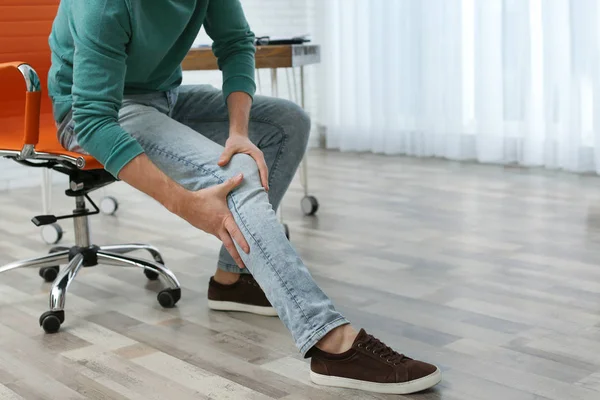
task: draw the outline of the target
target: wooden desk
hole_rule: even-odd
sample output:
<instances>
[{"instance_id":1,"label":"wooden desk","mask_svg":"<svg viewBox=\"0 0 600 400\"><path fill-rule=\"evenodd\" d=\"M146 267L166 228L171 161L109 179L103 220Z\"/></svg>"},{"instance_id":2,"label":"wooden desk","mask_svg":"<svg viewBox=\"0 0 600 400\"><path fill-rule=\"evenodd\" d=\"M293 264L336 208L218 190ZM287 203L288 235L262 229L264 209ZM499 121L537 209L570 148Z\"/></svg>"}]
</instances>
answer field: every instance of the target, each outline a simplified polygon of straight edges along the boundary
<instances>
[{"instance_id":1,"label":"wooden desk","mask_svg":"<svg viewBox=\"0 0 600 400\"><path fill-rule=\"evenodd\" d=\"M306 66L304 65L316 64L320 62L320 45L275 45L273 46L261 46L257 47L256 57L256 69L292 68ZM218 70L217 62L210 47L192 48L182 63L183 70L191 71L206 70Z\"/></svg>"}]
</instances>

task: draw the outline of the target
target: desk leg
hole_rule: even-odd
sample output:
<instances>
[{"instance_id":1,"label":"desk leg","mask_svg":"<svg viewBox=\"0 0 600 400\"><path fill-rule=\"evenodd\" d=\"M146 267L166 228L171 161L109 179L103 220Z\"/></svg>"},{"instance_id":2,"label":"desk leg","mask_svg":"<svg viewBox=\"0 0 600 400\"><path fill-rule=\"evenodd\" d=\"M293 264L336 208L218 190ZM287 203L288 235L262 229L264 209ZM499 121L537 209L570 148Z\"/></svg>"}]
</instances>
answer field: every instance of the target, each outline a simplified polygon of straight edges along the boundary
<instances>
[{"instance_id":1,"label":"desk leg","mask_svg":"<svg viewBox=\"0 0 600 400\"><path fill-rule=\"evenodd\" d=\"M260 94L262 94L262 89L260 69L256 69L256 77L258 92Z\"/></svg>"},{"instance_id":2,"label":"desk leg","mask_svg":"<svg viewBox=\"0 0 600 400\"><path fill-rule=\"evenodd\" d=\"M301 208L305 215L314 215L317 211L319 207L319 204L315 196L309 195L308 186L308 162L306 154L301 163L301 181L304 191L304 196L301 202ZM300 104L303 109L305 109L305 77L304 68L302 65L300 68Z\"/></svg>"},{"instance_id":3,"label":"desk leg","mask_svg":"<svg viewBox=\"0 0 600 400\"><path fill-rule=\"evenodd\" d=\"M271 95L274 97L278 97L278 78L277 69L273 68L271 70Z\"/></svg>"}]
</instances>

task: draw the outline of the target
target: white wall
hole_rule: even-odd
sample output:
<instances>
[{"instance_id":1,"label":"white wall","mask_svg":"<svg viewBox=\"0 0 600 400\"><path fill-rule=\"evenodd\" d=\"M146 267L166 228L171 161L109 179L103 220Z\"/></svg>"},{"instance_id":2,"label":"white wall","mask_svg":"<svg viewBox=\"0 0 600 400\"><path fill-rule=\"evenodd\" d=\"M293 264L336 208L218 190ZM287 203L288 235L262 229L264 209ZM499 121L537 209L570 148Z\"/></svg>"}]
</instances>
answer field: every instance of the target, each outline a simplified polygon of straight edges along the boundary
<instances>
[{"instance_id":1,"label":"white wall","mask_svg":"<svg viewBox=\"0 0 600 400\"><path fill-rule=\"evenodd\" d=\"M291 36L312 33L315 18L315 5L318 0L242 0L245 12L251 27L257 36ZM41 173L38 169L24 167L8 160L0 159L0 190L19 187L39 185ZM184 83L208 83L219 87L221 83L220 72L201 72L197 73L185 73L184 78ZM316 115L317 101L314 90L307 91L307 108L312 115ZM260 77L263 94L270 94L270 75L268 71L262 71ZM284 71L279 71L279 91L281 96L289 98ZM309 67L307 71L307 87L315 87L315 67ZM210 40L203 31L196 43L211 44ZM317 142L314 134L311 143Z\"/></svg>"}]
</instances>

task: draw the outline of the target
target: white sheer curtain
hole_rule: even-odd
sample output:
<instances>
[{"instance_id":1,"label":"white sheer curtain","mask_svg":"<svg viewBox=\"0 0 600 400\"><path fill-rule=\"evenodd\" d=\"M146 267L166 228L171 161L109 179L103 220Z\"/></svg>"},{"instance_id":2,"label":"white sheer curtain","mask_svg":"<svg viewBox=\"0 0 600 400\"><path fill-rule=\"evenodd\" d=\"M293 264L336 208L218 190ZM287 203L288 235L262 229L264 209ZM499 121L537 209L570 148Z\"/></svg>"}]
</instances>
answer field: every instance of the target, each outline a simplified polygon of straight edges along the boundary
<instances>
[{"instance_id":1,"label":"white sheer curtain","mask_svg":"<svg viewBox=\"0 0 600 400\"><path fill-rule=\"evenodd\" d=\"M599 57L600 19L600 0L323 0L323 63L320 96L322 107L319 119L326 127L328 147L349 151L370 151L383 153L441 157L495 163L514 163L583 172L590 171L600 172L600 68Z\"/></svg>"}]
</instances>

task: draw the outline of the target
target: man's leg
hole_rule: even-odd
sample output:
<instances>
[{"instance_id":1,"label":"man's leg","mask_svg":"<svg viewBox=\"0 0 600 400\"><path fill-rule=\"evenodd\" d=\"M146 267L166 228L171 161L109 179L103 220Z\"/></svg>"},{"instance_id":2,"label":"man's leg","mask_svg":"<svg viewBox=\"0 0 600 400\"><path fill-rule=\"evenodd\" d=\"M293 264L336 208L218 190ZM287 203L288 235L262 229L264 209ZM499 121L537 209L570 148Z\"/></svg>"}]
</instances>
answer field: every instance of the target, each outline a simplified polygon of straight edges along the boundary
<instances>
[{"instance_id":1,"label":"man's leg","mask_svg":"<svg viewBox=\"0 0 600 400\"><path fill-rule=\"evenodd\" d=\"M269 201L276 211L283 197L292 180L306 150L310 129L310 118L298 105L286 100L262 96L255 96L250 114L249 137L263 152L269 172ZM209 85L182 86L172 114L173 118L221 145L225 145L229 131L228 113L221 91ZM276 315L262 294L259 287L253 286L251 277L244 278L237 284L239 274L249 272L245 270L240 270L224 247L222 247L219 256L218 269L209 286L209 305L215 309L253 312L266 315ZM215 298L225 300L217 304ZM232 287L224 287L223 284L230 284Z\"/></svg>"},{"instance_id":2,"label":"man's leg","mask_svg":"<svg viewBox=\"0 0 600 400\"><path fill-rule=\"evenodd\" d=\"M169 176L190 190L198 190L216 185L240 173L244 173L244 182L227 196L228 205L236 222L250 245L250 253L246 254L238 247L242 259L262 287L288 329L301 353L311 358L311 379L317 384L358 389L386 393L405 394L423 390L437 384L441 379L441 373L435 366L405 357L362 330L357 334L345 318L338 313L329 299L316 284L285 236L261 184L256 163L247 155L235 155L228 166L221 168L216 163L224 148L165 115L171 108L162 93L157 95L136 97L136 101L126 100L121 110L119 122L124 129L136 138L152 161ZM66 133L71 137L64 141L70 150L78 150L79 146L73 138L73 129L67 129L58 134Z\"/></svg>"},{"instance_id":3,"label":"man's leg","mask_svg":"<svg viewBox=\"0 0 600 400\"><path fill-rule=\"evenodd\" d=\"M217 162L223 150L222 146L149 106L126 103L120 114L120 125L138 140L151 160L170 177L189 190L198 190L216 185L240 173L244 173L244 182L228 196L228 203L236 222L250 245L250 253L246 254L240 249L243 261L262 288L281 319L288 328L303 355L329 332L335 328L349 322L337 312L329 299L316 284L287 239L268 200L266 191L262 188L255 161L249 156L241 154L235 155L226 167L218 167Z\"/></svg>"}]
</instances>

